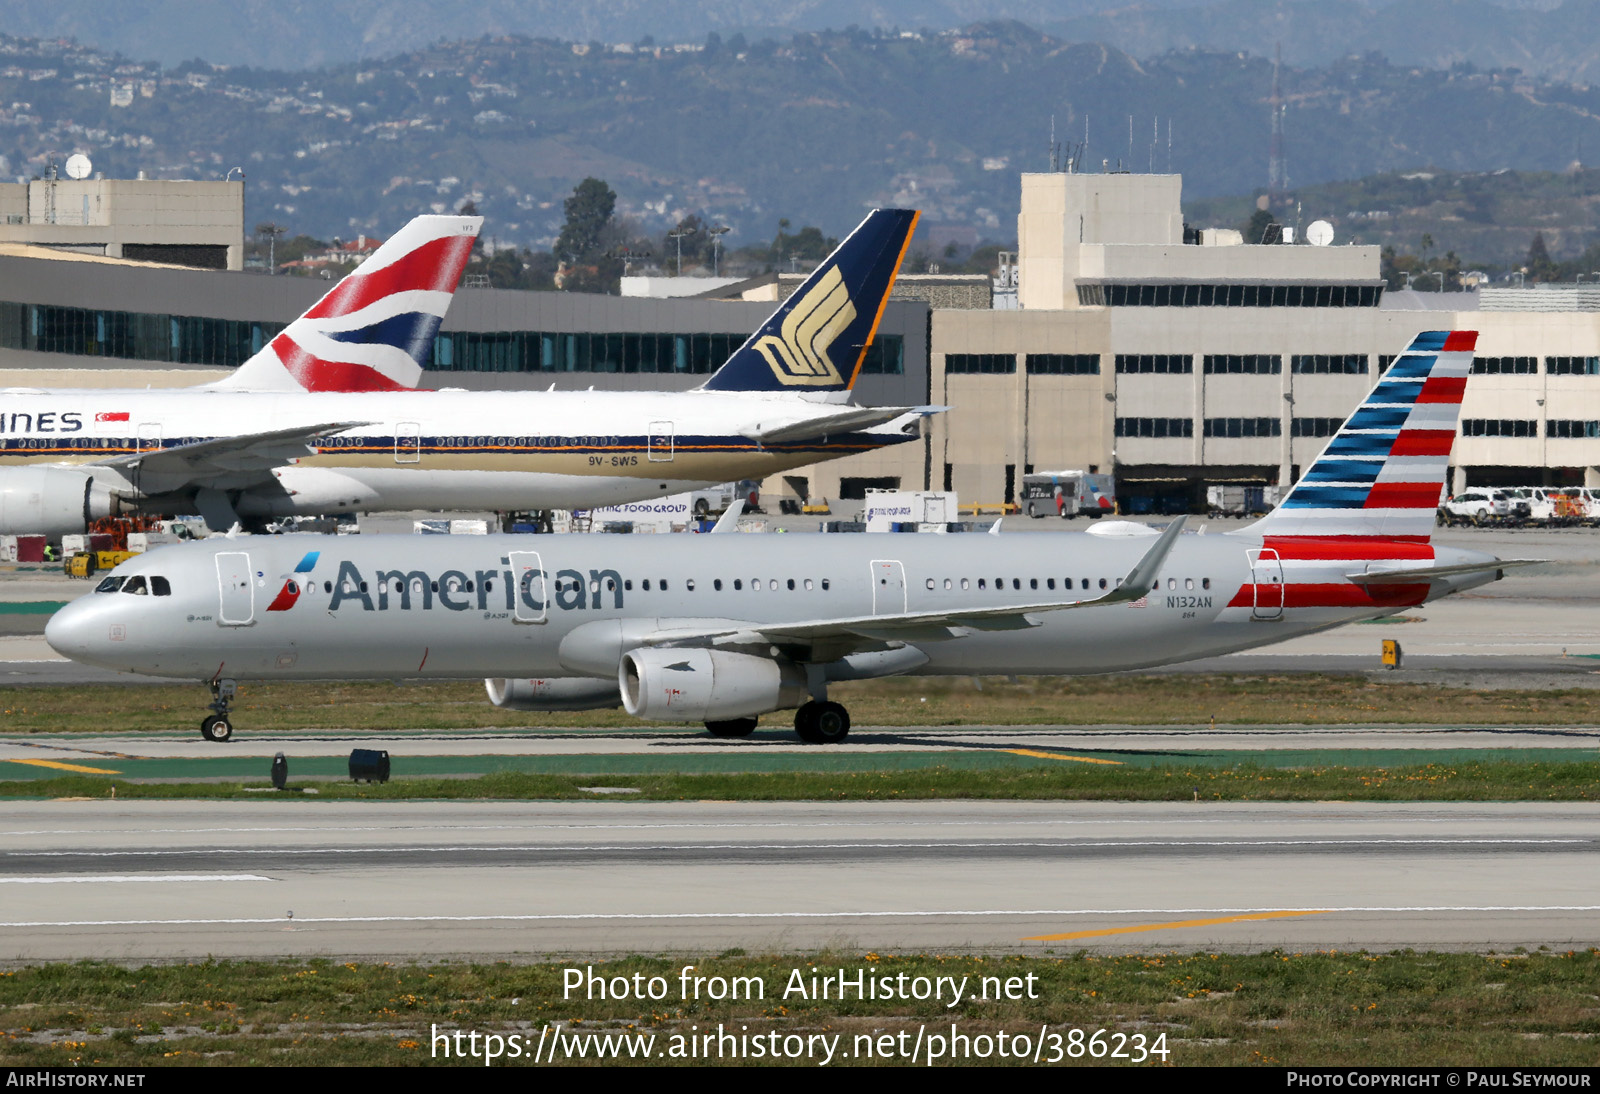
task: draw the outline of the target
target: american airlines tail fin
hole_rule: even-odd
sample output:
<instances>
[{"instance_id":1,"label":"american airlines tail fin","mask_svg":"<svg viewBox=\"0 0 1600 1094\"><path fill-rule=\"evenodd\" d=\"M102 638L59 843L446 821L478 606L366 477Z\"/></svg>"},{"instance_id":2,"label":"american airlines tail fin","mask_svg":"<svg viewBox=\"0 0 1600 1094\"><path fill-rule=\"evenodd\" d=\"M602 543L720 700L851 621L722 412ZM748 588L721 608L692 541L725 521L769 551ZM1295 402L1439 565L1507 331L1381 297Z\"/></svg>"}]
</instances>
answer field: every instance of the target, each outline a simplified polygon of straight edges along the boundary
<instances>
[{"instance_id":1,"label":"american airlines tail fin","mask_svg":"<svg viewBox=\"0 0 1600 1094\"><path fill-rule=\"evenodd\" d=\"M914 210L881 209L873 211L699 390L712 391L783 392L821 395L826 402L846 400L874 335L920 213Z\"/></svg>"},{"instance_id":2,"label":"american airlines tail fin","mask_svg":"<svg viewBox=\"0 0 1600 1094\"><path fill-rule=\"evenodd\" d=\"M431 215L414 218L306 312L228 377L208 386L216 390L345 392L414 389L483 221L480 217Z\"/></svg>"},{"instance_id":3,"label":"american airlines tail fin","mask_svg":"<svg viewBox=\"0 0 1600 1094\"><path fill-rule=\"evenodd\" d=\"M1422 332L1392 365L1277 508L1239 533L1252 536L1335 537L1370 537L1428 543L1435 523L1477 337L1477 331Z\"/></svg>"}]
</instances>

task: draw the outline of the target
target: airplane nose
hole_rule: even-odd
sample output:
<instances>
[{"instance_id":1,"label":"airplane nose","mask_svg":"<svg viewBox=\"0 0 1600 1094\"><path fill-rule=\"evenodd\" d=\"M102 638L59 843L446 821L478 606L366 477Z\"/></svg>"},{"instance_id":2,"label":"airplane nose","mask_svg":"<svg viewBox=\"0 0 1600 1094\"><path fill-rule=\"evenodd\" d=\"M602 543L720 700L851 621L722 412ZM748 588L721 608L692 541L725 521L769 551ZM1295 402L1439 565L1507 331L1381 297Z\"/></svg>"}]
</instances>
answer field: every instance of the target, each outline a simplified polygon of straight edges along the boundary
<instances>
[{"instance_id":1,"label":"airplane nose","mask_svg":"<svg viewBox=\"0 0 1600 1094\"><path fill-rule=\"evenodd\" d=\"M96 649L107 636L101 633L104 629L104 623L94 618L98 613L80 602L73 602L58 610L48 621L45 628L45 639L52 649L63 656L80 661L97 661Z\"/></svg>"}]
</instances>

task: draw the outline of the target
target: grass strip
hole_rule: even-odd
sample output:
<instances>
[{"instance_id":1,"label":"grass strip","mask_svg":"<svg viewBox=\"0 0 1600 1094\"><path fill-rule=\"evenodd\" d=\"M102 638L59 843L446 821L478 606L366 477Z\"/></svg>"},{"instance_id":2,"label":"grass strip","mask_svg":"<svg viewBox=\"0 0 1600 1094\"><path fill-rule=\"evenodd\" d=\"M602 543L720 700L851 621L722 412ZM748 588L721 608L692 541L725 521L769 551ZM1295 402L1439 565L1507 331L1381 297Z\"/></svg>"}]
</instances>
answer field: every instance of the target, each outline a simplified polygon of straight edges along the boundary
<instances>
[{"instance_id":1,"label":"grass strip","mask_svg":"<svg viewBox=\"0 0 1600 1094\"><path fill-rule=\"evenodd\" d=\"M829 695L848 706L856 726L1067 725L1264 725L1335 724L1595 726L1594 690L1486 690L1388 681L1377 676L1324 674L1031 677L1019 679L958 677L898 678L833 685ZM498 710L489 705L480 681L445 681L397 685L389 682L244 684L234 709L240 731L396 731L480 728L640 728L645 725L617 711L530 713ZM209 700L202 686L191 684L126 689L114 686L37 686L0 688L0 733L196 730ZM763 725L790 726L792 713L781 712L763 717Z\"/></svg>"},{"instance_id":2,"label":"grass strip","mask_svg":"<svg viewBox=\"0 0 1600 1094\"><path fill-rule=\"evenodd\" d=\"M1600 801L1600 767L1593 763L1487 762L1394 767L1315 766L1283 769L1247 763L1219 767L1182 764L1156 767L1060 765L984 770L946 767L906 770L719 774L569 775L500 771L473 778L397 778L385 784L336 782L290 783L289 791L261 793L268 780L192 783L134 783L119 779L82 775L0 782L0 798L327 800L591 800L599 797L635 800L820 801L925 800L935 799L1121 801ZM586 788L628 788L638 793L605 795Z\"/></svg>"},{"instance_id":3,"label":"grass strip","mask_svg":"<svg viewBox=\"0 0 1600 1094\"><path fill-rule=\"evenodd\" d=\"M1042 1025L1068 1038L1070 1029L1164 1039L1168 1062L1184 1065L1593 1066L1600 1029L1600 949L1507 954L1319 952L1094 954L1045 951L1042 956L896 955L842 951L782 955L713 954L569 962L404 964L289 960L124 967L92 962L23 967L0 973L0 1062L10 1066L464 1064L435 1055L434 1030L521 1035L533 1041L556 1021L567 1046L588 1043L590 1064L694 1062L671 1057L672 1039L722 1028L751 1035L837 1035L848 1064L911 1062L877 1055L884 1034L908 1049L917 1032L1038 1037ZM955 1007L945 999L811 999L810 976L853 976L861 968L869 978L967 977L968 991ZM563 998L568 966L645 985L660 976L661 1000ZM654 1037L643 1059L599 1055L587 1034ZM729 983L746 977L739 1001L709 999L712 977ZM707 980L699 998L683 990L685 965ZM983 977L998 977L990 999L978 999ZM1021 999L1004 999L1007 980L1020 986ZM808 996L790 993L798 972ZM1101 1063L1086 1055L1063 1062Z\"/></svg>"}]
</instances>

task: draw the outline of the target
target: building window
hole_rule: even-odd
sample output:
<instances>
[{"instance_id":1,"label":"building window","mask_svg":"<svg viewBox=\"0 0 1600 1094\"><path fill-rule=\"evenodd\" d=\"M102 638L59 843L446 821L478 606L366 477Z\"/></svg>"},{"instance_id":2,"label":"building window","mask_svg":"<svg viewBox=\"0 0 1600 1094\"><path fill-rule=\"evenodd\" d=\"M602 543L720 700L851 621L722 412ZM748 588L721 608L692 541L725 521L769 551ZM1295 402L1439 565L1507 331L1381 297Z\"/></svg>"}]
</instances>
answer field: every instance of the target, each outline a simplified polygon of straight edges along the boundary
<instances>
[{"instance_id":1,"label":"building window","mask_svg":"<svg viewBox=\"0 0 1600 1094\"><path fill-rule=\"evenodd\" d=\"M1326 437L1334 435L1342 424L1342 419L1323 417L1297 417L1292 420L1291 435L1295 437Z\"/></svg>"},{"instance_id":2,"label":"building window","mask_svg":"<svg viewBox=\"0 0 1600 1094\"><path fill-rule=\"evenodd\" d=\"M1383 289L1381 285L1317 284L1233 284L1164 282L1159 284L1077 284L1080 306L1148 307L1378 307Z\"/></svg>"},{"instance_id":3,"label":"building window","mask_svg":"<svg viewBox=\"0 0 1600 1094\"><path fill-rule=\"evenodd\" d=\"M868 347L861 366L861 373L865 375L903 375L904 343L903 336L878 334Z\"/></svg>"},{"instance_id":4,"label":"building window","mask_svg":"<svg viewBox=\"0 0 1600 1094\"><path fill-rule=\"evenodd\" d=\"M1537 421L1531 420L1480 419L1462 419L1462 435L1468 437L1526 438L1538 436Z\"/></svg>"},{"instance_id":5,"label":"building window","mask_svg":"<svg viewBox=\"0 0 1600 1094\"><path fill-rule=\"evenodd\" d=\"M1553 439L1587 439L1600 438L1600 420L1549 420L1546 425L1546 436Z\"/></svg>"},{"instance_id":6,"label":"building window","mask_svg":"<svg viewBox=\"0 0 1600 1094\"><path fill-rule=\"evenodd\" d=\"M1203 362L1204 372L1208 374L1280 374L1282 370L1282 358L1277 355L1205 355Z\"/></svg>"},{"instance_id":7,"label":"building window","mask_svg":"<svg viewBox=\"0 0 1600 1094\"><path fill-rule=\"evenodd\" d=\"M1172 373L1193 374L1193 355L1151 354L1117 354L1115 358L1115 369L1117 373L1136 374Z\"/></svg>"},{"instance_id":8,"label":"building window","mask_svg":"<svg viewBox=\"0 0 1600 1094\"><path fill-rule=\"evenodd\" d=\"M1545 361L1546 372L1551 375L1600 375L1600 356L1546 356Z\"/></svg>"},{"instance_id":9,"label":"building window","mask_svg":"<svg viewBox=\"0 0 1600 1094\"><path fill-rule=\"evenodd\" d=\"M1059 375L1098 375L1100 371L1100 356L1096 354L1030 354L1026 355L1026 371L1030 374Z\"/></svg>"},{"instance_id":10,"label":"building window","mask_svg":"<svg viewBox=\"0 0 1600 1094\"><path fill-rule=\"evenodd\" d=\"M1204 435L1208 437L1231 438L1275 437L1281 435L1281 421L1276 418L1259 417L1255 418L1206 418L1204 425Z\"/></svg>"},{"instance_id":11,"label":"building window","mask_svg":"<svg viewBox=\"0 0 1600 1094\"><path fill-rule=\"evenodd\" d=\"M1334 355L1292 355L1291 371L1295 374L1365 374L1368 370L1368 361L1366 355L1358 354Z\"/></svg>"},{"instance_id":12,"label":"building window","mask_svg":"<svg viewBox=\"0 0 1600 1094\"><path fill-rule=\"evenodd\" d=\"M1471 369L1472 374L1537 374L1537 358L1532 356L1512 357L1481 357L1474 357Z\"/></svg>"},{"instance_id":13,"label":"building window","mask_svg":"<svg viewBox=\"0 0 1600 1094\"><path fill-rule=\"evenodd\" d=\"M1115 432L1118 437L1161 438L1189 438L1193 436L1193 420L1186 418L1158 418L1136 417L1123 418L1119 417L1116 421Z\"/></svg>"},{"instance_id":14,"label":"building window","mask_svg":"<svg viewBox=\"0 0 1600 1094\"><path fill-rule=\"evenodd\" d=\"M1016 354L945 354L945 369L947 374L1014 374L1016 370Z\"/></svg>"}]
</instances>

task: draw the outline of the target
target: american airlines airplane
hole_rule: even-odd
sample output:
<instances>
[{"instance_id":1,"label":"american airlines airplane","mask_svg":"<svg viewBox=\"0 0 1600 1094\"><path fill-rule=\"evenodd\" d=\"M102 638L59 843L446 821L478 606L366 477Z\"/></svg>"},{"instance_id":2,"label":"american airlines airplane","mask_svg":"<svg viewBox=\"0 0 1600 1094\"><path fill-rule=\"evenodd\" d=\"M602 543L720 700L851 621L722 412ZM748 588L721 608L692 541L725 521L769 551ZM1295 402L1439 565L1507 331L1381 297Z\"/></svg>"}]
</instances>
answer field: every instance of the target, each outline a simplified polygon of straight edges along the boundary
<instances>
[{"instance_id":1,"label":"american airlines airplane","mask_svg":"<svg viewBox=\"0 0 1600 1094\"><path fill-rule=\"evenodd\" d=\"M916 439L919 419L936 408L864 408L847 403L919 215L909 210L875 210L717 371L692 392L423 391L415 388L482 221L469 216L419 216L235 372L219 382L178 390L0 390L0 533L68 534L107 514L199 512L216 531L287 515L415 509L496 511L593 507L639 500L780 471Z\"/></svg>"},{"instance_id":2,"label":"american airlines airplane","mask_svg":"<svg viewBox=\"0 0 1600 1094\"><path fill-rule=\"evenodd\" d=\"M1257 647L1344 623L1380 617L1501 578L1510 561L1429 543L1477 334L1425 332L1393 364L1277 510L1240 532L1184 536L1182 517L1161 534L1031 534L923 536L886 534L649 536L615 535L448 537L223 537L160 549L120 565L92 593L62 608L46 626L48 643L74 660L125 671L209 682L214 701L201 733L214 741L231 735L230 704L238 680L484 677L495 705L533 711L622 707L637 718L702 723L716 736L750 734L762 713L797 707L795 730L810 743L842 741L851 726L847 709L826 697L830 682L904 674L1078 674L1148 667Z\"/></svg>"}]
</instances>

